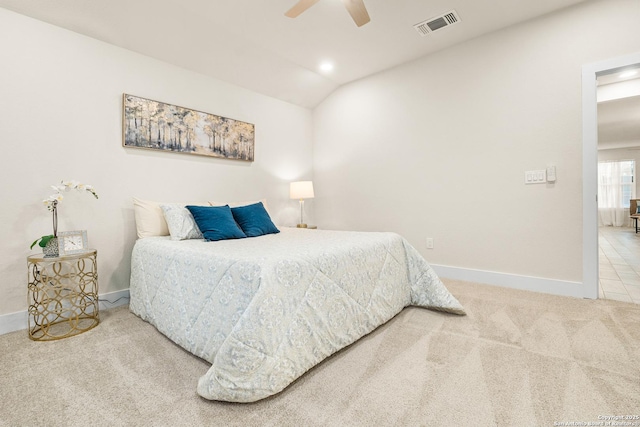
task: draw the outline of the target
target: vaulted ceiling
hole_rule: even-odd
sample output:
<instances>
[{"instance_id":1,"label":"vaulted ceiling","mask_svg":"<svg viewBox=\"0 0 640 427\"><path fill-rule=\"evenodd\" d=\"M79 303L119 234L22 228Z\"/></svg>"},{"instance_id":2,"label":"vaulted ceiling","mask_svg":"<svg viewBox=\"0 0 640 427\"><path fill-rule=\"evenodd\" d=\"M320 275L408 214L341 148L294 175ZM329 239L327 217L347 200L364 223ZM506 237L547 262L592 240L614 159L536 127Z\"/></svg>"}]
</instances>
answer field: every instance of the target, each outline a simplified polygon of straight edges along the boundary
<instances>
[{"instance_id":1,"label":"vaulted ceiling","mask_svg":"<svg viewBox=\"0 0 640 427\"><path fill-rule=\"evenodd\" d=\"M152 57L270 96L312 109L340 85L367 76L476 37L587 0L364 0L372 21L358 29L340 0L321 0L294 20L283 15L298 0L0 0L1 7ZM461 22L423 37L414 29L413 25L442 14L455 9ZM332 72L319 71L319 66L325 60L335 64Z\"/></svg>"}]
</instances>

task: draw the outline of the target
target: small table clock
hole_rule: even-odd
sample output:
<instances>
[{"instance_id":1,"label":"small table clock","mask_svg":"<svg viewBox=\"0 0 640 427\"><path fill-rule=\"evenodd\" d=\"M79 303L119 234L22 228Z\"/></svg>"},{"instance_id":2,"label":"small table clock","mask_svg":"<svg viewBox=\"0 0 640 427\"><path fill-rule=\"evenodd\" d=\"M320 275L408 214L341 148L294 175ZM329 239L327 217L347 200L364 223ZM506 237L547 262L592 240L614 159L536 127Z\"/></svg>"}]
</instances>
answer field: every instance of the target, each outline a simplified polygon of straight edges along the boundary
<instances>
[{"instance_id":1,"label":"small table clock","mask_svg":"<svg viewBox=\"0 0 640 427\"><path fill-rule=\"evenodd\" d=\"M67 231L58 233L58 242L59 256L78 254L86 252L88 249L87 230L78 230L76 231Z\"/></svg>"}]
</instances>

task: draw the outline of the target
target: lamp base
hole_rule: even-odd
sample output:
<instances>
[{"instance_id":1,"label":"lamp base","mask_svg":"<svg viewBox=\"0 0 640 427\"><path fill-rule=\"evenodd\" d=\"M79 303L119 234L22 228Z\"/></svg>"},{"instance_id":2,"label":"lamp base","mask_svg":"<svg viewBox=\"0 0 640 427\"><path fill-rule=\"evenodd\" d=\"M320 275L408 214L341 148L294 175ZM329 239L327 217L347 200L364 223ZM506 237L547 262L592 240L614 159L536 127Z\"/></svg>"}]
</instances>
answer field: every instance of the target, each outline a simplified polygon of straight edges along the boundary
<instances>
[{"instance_id":1,"label":"lamp base","mask_svg":"<svg viewBox=\"0 0 640 427\"><path fill-rule=\"evenodd\" d=\"M297 224L297 226L295 227L300 228L307 228L308 226L307 224L301 223L302 224Z\"/></svg>"}]
</instances>

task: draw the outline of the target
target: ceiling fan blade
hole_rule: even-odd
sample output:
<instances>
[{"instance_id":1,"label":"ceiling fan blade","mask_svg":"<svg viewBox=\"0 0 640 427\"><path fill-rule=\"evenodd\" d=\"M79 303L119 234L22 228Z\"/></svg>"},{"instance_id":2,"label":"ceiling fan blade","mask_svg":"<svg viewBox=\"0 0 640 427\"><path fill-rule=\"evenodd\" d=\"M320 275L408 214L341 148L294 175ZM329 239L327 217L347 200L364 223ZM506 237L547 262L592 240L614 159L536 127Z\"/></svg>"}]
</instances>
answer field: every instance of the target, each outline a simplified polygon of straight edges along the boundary
<instances>
[{"instance_id":1,"label":"ceiling fan blade","mask_svg":"<svg viewBox=\"0 0 640 427\"><path fill-rule=\"evenodd\" d=\"M292 18L295 18L315 4L320 0L299 0L294 6L285 13L285 16Z\"/></svg>"},{"instance_id":2,"label":"ceiling fan blade","mask_svg":"<svg viewBox=\"0 0 640 427\"><path fill-rule=\"evenodd\" d=\"M349 13L356 24L359 27L371 21L367 11L365 6L363 0L342 0Z\"/></svg>"}]
</instances>

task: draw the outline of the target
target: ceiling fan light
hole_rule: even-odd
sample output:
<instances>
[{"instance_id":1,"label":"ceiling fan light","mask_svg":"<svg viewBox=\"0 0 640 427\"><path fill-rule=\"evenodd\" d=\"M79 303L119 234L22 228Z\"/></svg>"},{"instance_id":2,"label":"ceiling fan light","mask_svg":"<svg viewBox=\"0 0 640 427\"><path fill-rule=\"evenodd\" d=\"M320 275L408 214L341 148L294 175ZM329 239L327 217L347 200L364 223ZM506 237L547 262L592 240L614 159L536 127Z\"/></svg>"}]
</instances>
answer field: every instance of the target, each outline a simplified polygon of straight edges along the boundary
<instances>
[{"instance_id":1,"label":"ceiling fan light","mask_svg":"<svg viewBox=\"0 0 640 427\"><path fill-rule=\"evenodd\" d=\"M364 0L342 0L343 3L347 10L358 27L370 22L370 18L364 4ZM319 1L320 0L298 0L298 2L285 13L285 16L292 18L296 18L301 14Z\"/></svg>"}]
</instances>

